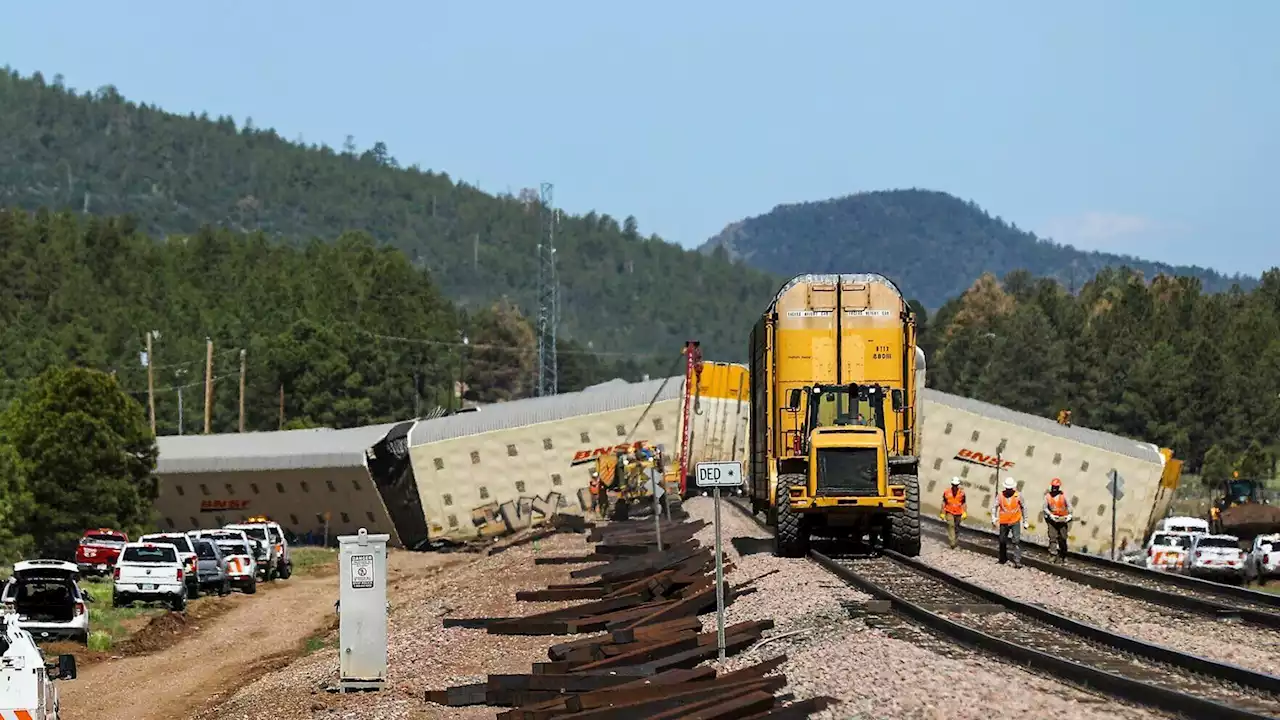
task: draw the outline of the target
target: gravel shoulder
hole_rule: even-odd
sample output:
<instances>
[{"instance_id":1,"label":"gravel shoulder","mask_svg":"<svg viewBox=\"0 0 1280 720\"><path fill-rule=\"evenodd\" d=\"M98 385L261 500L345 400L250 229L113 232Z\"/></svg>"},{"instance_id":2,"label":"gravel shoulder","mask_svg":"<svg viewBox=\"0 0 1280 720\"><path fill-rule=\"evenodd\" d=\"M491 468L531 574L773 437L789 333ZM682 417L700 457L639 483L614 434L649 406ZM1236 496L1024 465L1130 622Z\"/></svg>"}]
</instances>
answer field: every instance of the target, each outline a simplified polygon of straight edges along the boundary
<instances>
[{"instance_id":1,"label":"gravel shoulder","mask_svg":"<svg viewBox=\"0 0 1280 720\"><path fill-rule=\"evenodd\" d=\"M942 542L926 535L920 559L949 573L1012 598L1037 604L1066 616L1144 641L1223 662L1271 674L1280 674L1280 632L1229 619L1215 620L1092 588L1028 567L1016 569L1009 565L999 566L993 558L963 549L951 550Z\"/></svg>"},{"instance_id":2,"label":"gravel shoulder","mask_svg":"<svg viewBox=\"0 0 1280 720\"><path fill-rule=\"evenodd\" d=\"M336 572L322 572L275 582L275 587L265 587L255 596L237 594L216 600L227 605L216 616L189 620L172 642L147 654L109 659L85 668L76 679L60 685L60 701L65 716L101 720L171 720L187 718L245 682L286 663L304 651L308 637L332 621L337 593ZM430 555L431 563L407 553L392 553L392 573L420 574L426 565L441 563Z\"/></svg>"},{"instance_id":3,"label":"gravel shoulder","mask_svg":"<svg viewBox=\"0 0 1280 720\"><path fill-rule=\"evenodd\" d=\"M853 589L810 561L775 558L769 532L726 503L722 510L722 538L736 569L727 578L736 584L777 570L754 584L760 590L731 604L726 613L726 623L772 618L776 624L759 646L723 662L723 669L732 670L785 653L789 657L780 670L787 675L788 690L800 698L827 694L844 702L816 717L910 720L987 720L993 717L1052 717L1058 720L1145 720L1168 717L1155 711L1125 705L944 641L888 616L851 614L843 605L872 599ZM713 519L713 504L709 498L692 498L683 505L693 518ZM714 541L713 528L705 528L697 538L709 547ZM715 628L715 615L704 616L704 627Z\"/></svg>"},{"instance_id":4,"label":"gravel shoulder","mask_svg":"<svg viewBox=\"0 0 1280 720\"><path fill-rule=\"evenodd\" d=\"M337 682L338 666L335 629L323 635L320 649L266 673L193 717L198 720L233 718L247 720L309 720L315 717L350 720L407 720L493 718L495 709L486 707L449 708L425 702L424 692L484 680L489 673L528 673L532 662L544 662L549 644L571 640L578 636L490 636L483 630L443 627L442 617L525 616L575 603L516 602L515 591L542 587L550 583L575 582L567 574L579 565L534 565L534 557L582 554L588 547L581 535L554 535L534 545L520 545L490 556L405 554L445 562L437 572L406 575L390 583L387 593L392 608L388 620L388 686L378 693L334 694L322 689ZM323 598L332 613L332 596Z\"/></svg>"}]
</instances>

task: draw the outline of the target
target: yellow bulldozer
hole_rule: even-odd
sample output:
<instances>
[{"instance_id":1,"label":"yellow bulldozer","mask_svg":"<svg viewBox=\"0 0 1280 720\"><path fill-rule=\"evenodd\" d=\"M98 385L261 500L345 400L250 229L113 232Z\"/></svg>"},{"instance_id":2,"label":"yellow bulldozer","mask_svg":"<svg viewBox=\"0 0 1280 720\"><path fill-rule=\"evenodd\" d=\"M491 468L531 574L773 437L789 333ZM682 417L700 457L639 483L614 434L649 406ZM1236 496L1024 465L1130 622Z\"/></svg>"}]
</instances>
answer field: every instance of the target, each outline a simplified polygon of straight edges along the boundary
<instances>
[{"instance_id":1,"label":"yellow bulldozer","mask_svg":"<svg viewBox=\"0 0 1280 720\"><path fill-rule=\"evenodd\" d=\"M613 507L624 518L630 506L639 504L643 506L652 502L652 494L650 490L650 471L656 472L660 482L665 483L664 473L665 469L663 447L642 443L630 450L619 448L613 453L596 457L595 471L606 493L607 505Z\"/></svg>"}]
</instances>

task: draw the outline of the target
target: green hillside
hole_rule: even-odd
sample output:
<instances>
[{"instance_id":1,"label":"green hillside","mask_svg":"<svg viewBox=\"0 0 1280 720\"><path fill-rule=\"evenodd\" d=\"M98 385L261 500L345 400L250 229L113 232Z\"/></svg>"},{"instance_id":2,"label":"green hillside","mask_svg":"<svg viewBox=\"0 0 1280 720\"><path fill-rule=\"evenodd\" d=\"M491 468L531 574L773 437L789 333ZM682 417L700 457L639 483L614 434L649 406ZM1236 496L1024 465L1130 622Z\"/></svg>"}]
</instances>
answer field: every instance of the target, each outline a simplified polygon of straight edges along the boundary
<instances>
[{"instance_id":1,"label":"green hillside","mask_svg":"<svg viewBox=\"0 0 1280 720\"><path fill-rule=\"evenodd\" d=\"M29 79L9 70L0 79L0 206L26 208L49 207L101 215L131 215L142 230L156 237L194 233L207 224L236 231L260 231L277 240L333 239L349 230L360 230L406 253L416 268L427 270L444 295L469 307L479 307L507 295L530 315L536 301L536 247L541 229L541 208L537 200L492 196L438 173L400 166L380 142L367 152L299 145L230 118L186 117L126 101L111 87L79 95L37 75ZM562 217L555 232L562 292L562 333L602 351L676 355L685 339L702 339L710 358L741 358L751 322L779 284L774 277L637 233L637 221L593 214Z\"/></svg>"},{"instance_id":2,"label":"green hillside","mask_svg":"<svg viewBox=\"0 0 1280 720\"><path fill-rule=\"evenodd\" d=\"M116 373L119 384L145 405L148 379L140 357L148 331L159 331L153 345L157 429L160 434L177 433L180 387L185 393L183 424L187 433L202 431L206 337L214 341L214 397L212 423L214 432L234 432L238 425L240 349L246 350L246 430L279 428L281 390L288 425L346 427L404 419L450 404L450 388L461 381L471 388L467 398L483 402L531 395L536 348L528 321L502 304L461 315L425 272L412 267L402 252L376 245L370 237L355 233L299 247L270 242L262 235L208 230L159 242L136 231L128 219L94 217L83 223L69 213L0 211L0 386L0 411L33 378L50 366L74 364ZM569 391L620 375L634 377L640 369L631 363L604 363L568 340L560 346L561 388Z\"/></svg>"},{"instance_id":3,"label":"green hillside","mask_svg":"<svg viewBox=\"0 0 1280 720\"><path fill-rule=\"evenodd\" d=\"M1161 273L1197 277L1208 292L1223 292L1237 282L1247 289L1257 284L1255 278L1228 277L1205 268L1168 265L1120 255L1084 251L1040 239L967 202L943 192L913 189L861 193L831 200L778 206L768 213L731 224L701 247L705 253L720 247L752 266L785 275L855 269L876 270L894 279L907 294L920 300L926 307L935 308L964 292L976 279L988 272L1001 276L1016 270L1027 270L1037 276L1054 278L1067 287L1078 287L1105 268L1125 266L1139 271L1149 278Z\"/></svg>"}]
</instances>

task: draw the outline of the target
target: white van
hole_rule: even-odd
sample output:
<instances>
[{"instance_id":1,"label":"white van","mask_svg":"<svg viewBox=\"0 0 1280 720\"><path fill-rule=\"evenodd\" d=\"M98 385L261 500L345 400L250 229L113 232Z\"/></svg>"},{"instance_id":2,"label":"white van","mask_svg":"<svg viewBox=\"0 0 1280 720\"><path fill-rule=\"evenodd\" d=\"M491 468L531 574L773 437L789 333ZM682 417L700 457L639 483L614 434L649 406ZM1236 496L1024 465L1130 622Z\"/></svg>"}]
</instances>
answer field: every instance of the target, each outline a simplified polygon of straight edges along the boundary
<instances>
[{"instance_id":1,"label":"white van","mask_svg":"<svg viewBox=\"0 0 1280 720\"><path fill-rule=\"evenodd\" d=\"M1192 517L1182 516L1175 516L1164 519L1161 524L1160 530L1170 532L1180 532L1191 533L1195 535L1206 535L1210 533L1210 526L1207 520Z\"/></svg>"}]
</instances>

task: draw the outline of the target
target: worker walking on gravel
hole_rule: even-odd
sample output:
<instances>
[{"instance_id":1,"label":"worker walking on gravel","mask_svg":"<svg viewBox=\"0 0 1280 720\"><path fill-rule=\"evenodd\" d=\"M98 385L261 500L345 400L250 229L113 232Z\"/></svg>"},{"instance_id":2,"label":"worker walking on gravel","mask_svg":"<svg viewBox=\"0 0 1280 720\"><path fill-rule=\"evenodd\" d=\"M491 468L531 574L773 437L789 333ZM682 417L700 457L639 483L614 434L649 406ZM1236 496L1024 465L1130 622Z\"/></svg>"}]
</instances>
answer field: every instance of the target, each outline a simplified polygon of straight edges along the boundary
<instances>
[{"instance_id":1,"label":"worker walking on gravel","mask_svg":"<svg viewBox=\"0 0 1280 720\"><path fill-rule=\"evenodd\" d=\"M991 512L993 525L997 525L999 532L999 564L1006 564L1008 556L1008 545L1012 543L1013 563L1015 568L1022 568L1020 542L1021 530L1027 528L1027 522L1025 518L1025 509L1014 478L1006 477L1003 482L1003 491L997 494Z\"/></svg>"},{"instance_id":2,"label":"worker walking on gravel","mask_svg":"<svg viewBox=\"0 0 1280 720\"><path fill-rule=\"evenodd\" d=\"M591 510L599 516L603 517L607 511L607 497L604 493L603 483L602 482L598 470L592 469L590 475L589 492L591 496Z\"/></svg>"},{"instance_id":3,"label":"worker walking on gravel","mask_svg":"<svg viewBox=\"0 0 1280 720\"><path fill-rule=\"evenodd\" d=\"M1051 552L1056 551L1056 562L1065 563L1067 552L1067 540L1069 525L1072 519L1072 509L1067 497L1061 488L1061 479L1053 478L1051 482L1049 491L1045 494L1045 503L1043 511L1048 530L1049 545Z\"/></svg>"},{"instance_id":4,"label":"worker walking on gravel","mask_svg":"<svg viewBox=\"0 0 1280 720\"><path fill-rule=\"evenodd\" d=\"M938 517L946 523L949 547L955 550L958 546L958 530L963 519L967 518L967 500L959 477L953 477L950 486L942 492L942 511Z\"/></svg>"}]
</instances>

